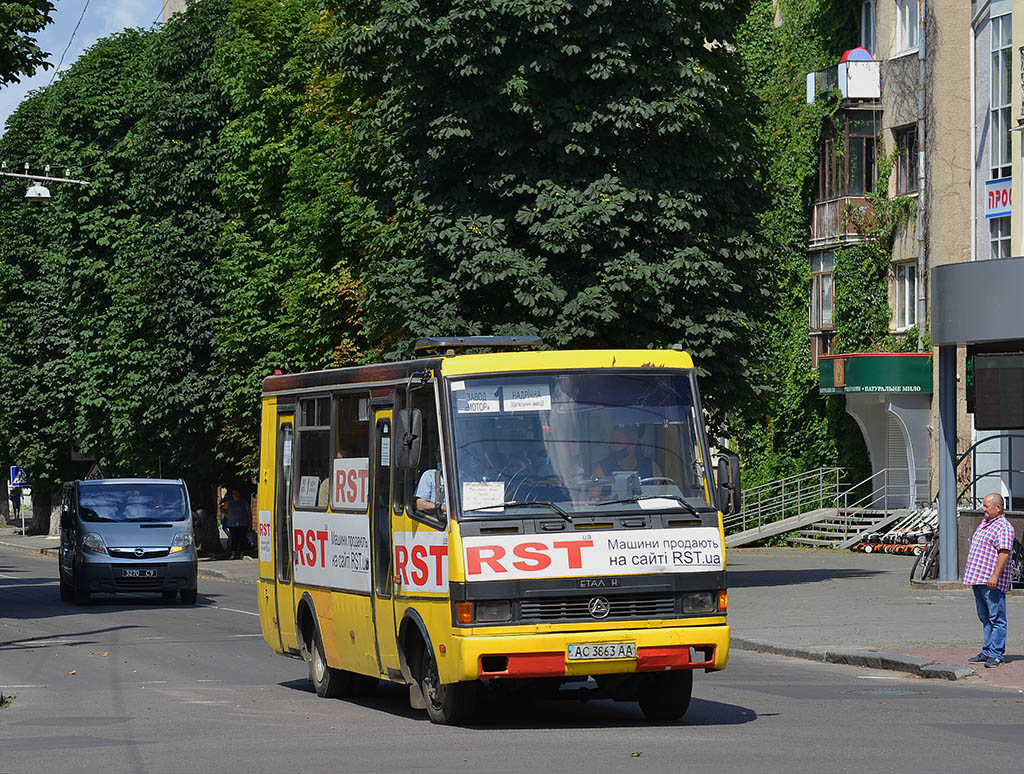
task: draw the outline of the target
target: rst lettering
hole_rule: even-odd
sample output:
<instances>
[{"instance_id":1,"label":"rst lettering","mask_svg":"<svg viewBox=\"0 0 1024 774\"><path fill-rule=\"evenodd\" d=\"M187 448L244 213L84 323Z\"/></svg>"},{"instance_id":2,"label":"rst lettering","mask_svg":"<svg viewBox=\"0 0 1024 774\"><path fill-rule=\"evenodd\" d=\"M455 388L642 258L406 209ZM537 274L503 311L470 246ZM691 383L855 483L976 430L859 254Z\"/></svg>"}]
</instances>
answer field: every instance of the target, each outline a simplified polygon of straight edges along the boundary
<instances>
[{"instance_id":1,"label":"rst lettering","mask_svg":"<svg viewBox=\"0 0 1024 774\"><path fill-rule=\"evenodd\" d=\"M317 530L309 529L304 531L296 528L293 532L293 543L295 554L295 562L298 566L326 568L326 552L325 547L329 534L326 530Z\"/></svg>"},{"instance_id":2,"label":"rst lettering","mask_svg":"<svg viewBox=\"0 0 1024 774\"><path fill-rule=\"evenodd\" d=\"M506 554L503 547L493 546L479 546L467 547L466 551L467 557L467 572L469 576L481 574L483 564L488 565L492 572L499 573L507 572L499 561Z\"/></svg>"},{"instance_id":3,"label":"rst lettering","mask_svg":"<svg viewBox=\"0 0 1024 774\"><path fill-rule=\"evenodd\" d=\"M512 563L512 566L519 570L528 571L540 571L549 567L551 563L551 558L545 553L546 547L543 543L535 543L524 543L516 545L513 550L514 555L524 561L517 561Z\"/></svg>"},{"instance_id":4,"label":"rst lettering","mask_svg":"<svg viewBox=\"0 0 1024 774\"><path fill-rule=\"evenodd\" d=\"M418 542L397 542L400 538L397 532L394 550L395 574L396 582L406 590L410 589L435 592L444 590L447 586L447 571L446 562L448 555L448 546L429 539Z\"/></svg>"}]
</instances>

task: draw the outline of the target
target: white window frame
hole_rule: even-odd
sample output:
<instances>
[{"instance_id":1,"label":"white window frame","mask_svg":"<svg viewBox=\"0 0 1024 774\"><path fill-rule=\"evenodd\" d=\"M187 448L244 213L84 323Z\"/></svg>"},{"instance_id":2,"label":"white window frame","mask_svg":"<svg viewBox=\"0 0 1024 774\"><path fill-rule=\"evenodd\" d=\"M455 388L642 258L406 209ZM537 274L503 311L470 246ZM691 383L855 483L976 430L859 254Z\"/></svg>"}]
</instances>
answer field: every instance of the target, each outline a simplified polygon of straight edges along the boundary
<instances>
[{"instance_id":1,"label":"white window frame","mask_svg":"<svg viewBox=\"0 0 1024 774\"><path fill-rule=\"evenodd\" d=\"M919 0L897 0L897 54L905 54L918 50L919 18Z\"/></svg>"},{"instance_id":2,"label":"white window frame","mask_svg":"<svg viewBox=\"0 0 1024 774\"><path fill-rule=\"evenodd\" d=\"M895 305L894 316L895 331L904 331L917 324L917 305L918 285L917 266L916 261L894 264Z\"/></svg>"},{"instance_id":3,"label":"white window frame","mask_svg":"<svg viewBox=\"0 0 1024 774\"><path fill-rule=\"evenodd\" d=\"M990 246L989 257L991 259L1007 258L1011 256L1011 216L1008 215L989 219L989 242Z\"/></svg>"},{"instance_id":4,"label":"white window frame","mask_svg":"<svg viewBox=\"0 0 1024 774\"><path fill-rule=\"evenodd\" d=\"M990 179L998 179L1012 175L1011 111L1012 93L1012 49L1011 14L1004 14L992 18L990 26L991 45L990 100L991 133L990 154Z\"/></svg>"},{"instance_id":5,"label":"white window frame","mask_svg":"<svg viewBox=\"0 0 1024 774\"><path fill-rule=\"evenodd\" d=\"M834 282L833 278L834 264L834 252L829 251L812 253L810 257L811 269L811 286L809 316L809 328L814 331L834 329Z\"/></svg>"},{"instance_id":6,"label":"white window frame","mask_svg":"<svg viewBox=\"0 0 1024 774\"><path fill-rule=\"evenodd\" d=\"M877 58L875 30L876 28L875 24L876 14L875 0L864 0L861 4L861 25L860 36L861 46L868 50L872 56Z\"/></svg>"}]
</instances>

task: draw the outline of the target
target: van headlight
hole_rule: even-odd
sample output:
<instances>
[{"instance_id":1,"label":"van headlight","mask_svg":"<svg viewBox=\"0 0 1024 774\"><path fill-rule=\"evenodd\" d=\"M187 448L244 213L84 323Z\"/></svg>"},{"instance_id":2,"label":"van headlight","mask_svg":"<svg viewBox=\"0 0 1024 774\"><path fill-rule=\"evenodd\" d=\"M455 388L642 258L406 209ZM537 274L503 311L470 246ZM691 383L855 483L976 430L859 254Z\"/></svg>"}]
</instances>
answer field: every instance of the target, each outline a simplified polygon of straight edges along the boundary
<instances>
[{"instance_id":1,"label":"van headlight","mask_svg":"<svg viewBox=\"0 0 1024 774\"><path fill-rule=\"evenodd\" d=\"M175 553L189 549L193 546L193 541L192 536L188 533L180 532L175 534L170 546L170 553Z\"/></svg>"},{"instance_id":2,"label":"van headlight","mask_svg":"<svg viewBox=\"0 0 1024 774\"><path fill-rule=\"evenodd\" d=\"M100 534L92 532L86 532L82 538L82 548L92 552L108 554L105 542Z\"/></svg>"}]
</instances>

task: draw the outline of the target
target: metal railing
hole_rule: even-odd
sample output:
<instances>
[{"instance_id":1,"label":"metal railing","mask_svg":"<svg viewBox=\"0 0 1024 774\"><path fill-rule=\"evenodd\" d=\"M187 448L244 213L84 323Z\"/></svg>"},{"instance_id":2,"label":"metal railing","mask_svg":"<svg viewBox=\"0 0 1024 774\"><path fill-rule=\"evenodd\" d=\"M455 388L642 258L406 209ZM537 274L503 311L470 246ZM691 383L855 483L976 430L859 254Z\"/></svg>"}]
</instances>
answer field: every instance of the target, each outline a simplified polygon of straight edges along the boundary
<instances>
[{"instance_id":1,"label":"metal railing","mask_svg":"<svg viewBox=\"0 0 1024 774\"><path fill-rule=\"evenodd\" d=\"M852 525L868 511L882 511L886 514L902 508L914 508L920 505L926 505L930 502L931 476L930 467L912 468L884 468L843 492L838 500L839 517L844 521L844 532L847 537L855 530Z\"/></svg>"},{"instance_id":2,"label":"metal railing","mask_svg":"<svg viewBox=\"0 0 1024 774\"><path fill-rule=\"evenodd\" d=\"M841 482L845 469L836 467L823 467L770 482L743 491L743 509L740 513L724 518L724 528L727 533L762 527L766 524L813 510L836 507L840 496Z\"/></svg>"},{"instance_id":3,"label":"metal railing","mask_svg":"<svg viewBox=\"0 0 1024 774\"><path fill-rule=\"evenodd\" d=\"M978 497L977 485L980 480L996 476L997 484L994 491L999 491L1002 485L1006 485L1008 509L1013 504L1013 474L1024 475L1024 470L1014 468L1013 439L1024 439L1024 433L1000 433L981 439L973 444L957 458L954 467L959 481L960 467L969 458L972 479L957 493L957 506L979 509L981 501L988 492L983 493L982 498ZM989 470L979 474L977 464L978 448L990 442L999 441L1009 440L1006 457L1006 467ZM970 498L964 499L969 489ZM1004 461L1000 453L1000 464Z\"/></svg>"}]
</instances>

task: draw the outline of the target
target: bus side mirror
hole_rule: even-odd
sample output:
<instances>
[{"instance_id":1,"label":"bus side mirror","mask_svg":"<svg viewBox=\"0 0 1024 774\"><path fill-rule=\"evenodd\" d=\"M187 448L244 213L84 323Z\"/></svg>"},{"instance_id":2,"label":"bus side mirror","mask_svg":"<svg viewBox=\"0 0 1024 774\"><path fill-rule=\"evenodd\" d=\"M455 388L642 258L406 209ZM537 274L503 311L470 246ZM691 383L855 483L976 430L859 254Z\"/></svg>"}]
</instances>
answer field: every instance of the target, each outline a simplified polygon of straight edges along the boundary
<instances>
[{"instance_id":1,"label":"bus side mirror","mask_svg":"<svg viewBox=\"0 0 1024 774\"><path fill-rule=\"evenodd\" d=\"M740 479L740 467L738 455L728 450L722 450L717 462L717 491L718 509L725 515L734 515L740 512L742 506L741 502Z\"/></svg>"},{"instance_id":2,"label":"bus side mirror","mask_svg":"<svg viewBox=\"0 0 1024 774\"><path fill-rule=\"evenodd\" d=\"M419 464L422 445L422 412L417 409L402 409L397 412L395 420L395 437L398 443L396 463L399 468L416 468Z\"/></svg>"}]
</instances>

